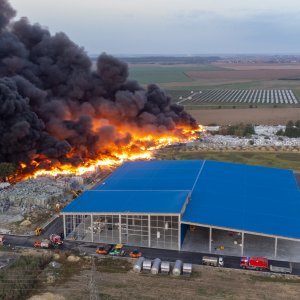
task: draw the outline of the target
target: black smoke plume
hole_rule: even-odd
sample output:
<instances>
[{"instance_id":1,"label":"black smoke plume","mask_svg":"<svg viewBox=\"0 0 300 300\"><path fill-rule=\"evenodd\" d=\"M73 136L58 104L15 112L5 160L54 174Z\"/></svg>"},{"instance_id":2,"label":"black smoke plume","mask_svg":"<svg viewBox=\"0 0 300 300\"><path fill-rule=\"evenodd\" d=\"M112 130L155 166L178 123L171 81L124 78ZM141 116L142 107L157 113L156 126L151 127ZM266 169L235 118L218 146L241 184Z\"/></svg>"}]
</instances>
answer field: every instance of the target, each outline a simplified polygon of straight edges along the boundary
<instances>
[{"instance_id":1,"label":"black smoke plume","mask_svg":"<svg viewBox=\"0 0 300 300\"><path fill-rule=\"evenodd\" d=\"M174 129L177 125L196 126L195 120L184 111L182 107L171 103L171 99L155 85L151 85L146 89L142 88L137 82L128 80L128 68L126 64L107 54L100 55L97 61L96 71L92 71L92 63L85 51L70 40L64 33L50 34L48 30L37 24L32 25L25 17L13 23L12 18L16 15L15 11L6 0L0 0L0 162L28 163L34 159L51 159L51 163L79 163L87 157L92 158L106 152L109 147L116 147L130 143L132 137L129 128L157 132L162 132ZM128 128L127 132L118 132L120 127Z\"/></svg>"}]
</instances>

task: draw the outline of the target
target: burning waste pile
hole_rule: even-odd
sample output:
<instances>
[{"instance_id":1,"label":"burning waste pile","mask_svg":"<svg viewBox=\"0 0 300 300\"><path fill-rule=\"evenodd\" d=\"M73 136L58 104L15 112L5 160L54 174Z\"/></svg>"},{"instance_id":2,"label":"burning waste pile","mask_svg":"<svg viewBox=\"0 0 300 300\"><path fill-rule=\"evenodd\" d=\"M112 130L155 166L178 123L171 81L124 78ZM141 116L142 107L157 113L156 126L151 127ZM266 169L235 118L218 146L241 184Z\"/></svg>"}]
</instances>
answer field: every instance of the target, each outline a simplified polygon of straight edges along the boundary
<instances>
[{"instance_id":1,"label":"burning waste pile","mask_svg":"<svg viewBox=\"0 0 300 300\"><path fill-rule=\"evenodd\" d=\"M92 62L83 49L70 40L63 32L51 35L49 31L38 24L30 24L26 17L13 22L16 13L7 0L0 0L0 162L11 162L18 165L22 176L45 174L49 175L64 174L82 174L95 168L132 159L150 158L153 150L169 144L196 138L197 125L194 119L179 106L171 103L171 99L155 85L149 85L145 90L136 81L128 80L128 69L126 64L104 53L98 57L96 70L92 71Z\"/></svg>"}]
</instances>

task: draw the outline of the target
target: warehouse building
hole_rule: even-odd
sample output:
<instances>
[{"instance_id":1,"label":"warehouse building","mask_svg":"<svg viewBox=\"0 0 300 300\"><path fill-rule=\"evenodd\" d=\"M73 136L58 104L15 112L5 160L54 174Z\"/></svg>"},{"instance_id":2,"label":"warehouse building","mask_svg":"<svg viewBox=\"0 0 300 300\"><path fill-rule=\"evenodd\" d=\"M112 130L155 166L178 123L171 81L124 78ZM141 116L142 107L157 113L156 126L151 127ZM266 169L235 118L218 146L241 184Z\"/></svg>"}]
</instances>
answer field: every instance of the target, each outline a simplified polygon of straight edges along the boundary
<instances>
[{"instance_id":1,"label":"warehouse building","mask_svg":"<svg viewBox=\"0 0 300 300\"><path fill-rule=\"evenodd\" d=\"M207 252L215 252L215 239L212 231L220 231L237 233L239 237L238 243L240 254L244 254L245 235L250 236L266 237L270 239L274 256L277 256L278 240L300 242L300 191L293 171L288 170L202 160L192 160L190 161L161 161L127 162L122 165L103 182L91 190L85 192L66 207L62 212L64 223L64 232L67 239L75 239L89 242L120 243L137 246L160 248L178 250L189 249L185 242L197 241L198 236L191 234L191 229L205 229L207 233Z\"/></svg>"}]
</instances>

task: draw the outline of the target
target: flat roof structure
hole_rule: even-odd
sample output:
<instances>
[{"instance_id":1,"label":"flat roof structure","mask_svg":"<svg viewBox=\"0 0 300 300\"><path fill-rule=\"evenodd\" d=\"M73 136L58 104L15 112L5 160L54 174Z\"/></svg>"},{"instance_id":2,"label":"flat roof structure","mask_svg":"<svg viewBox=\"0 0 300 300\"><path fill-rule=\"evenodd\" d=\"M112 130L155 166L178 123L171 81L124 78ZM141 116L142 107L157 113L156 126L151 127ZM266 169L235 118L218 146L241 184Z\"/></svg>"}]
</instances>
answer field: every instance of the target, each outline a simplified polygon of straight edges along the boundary
<instances>
[{"instance_id":1,"label":"flat roof structure","mask_svg":"<svg viewBox=\"0 0 300 300\"><path fill-rule=\"evenodd\" d=\"M180 214L180 223L210 227L276 237L280 237L300 240L300 191L293 171L288 170L212 161L194 160L184 161L157 161L127 162L122 165L103 182L95 187L90 191L85 192L63 210L61 214L108 213L151 213Z\"/></svg>"},{"instance_id":2,"label":"flat roof structure","mask_svg":"<svg viewBox=\"0 0 300 300\"><path fill-rule=\"evenodd\" d=\"M182 218L182 222L193 223L262 234L300 239L300 192L293 172L289 170L262 167L228 163L223 163L211 161L206 161L198 180L192 193L191 199Z\"/></svg>"},{"instance_id":3,"label":"flat roof structure","mask_svg":"<svg viewBox=\"0 0 300 300\"><path fill-rule=\"evenodd\" d=\"M126 162L108 177L105 181L93 188L93 190L140 190L138 191L153 190L157 191L166 190L191 190L197 178L199 171L203 165L203 161L183 160L181 161L148 161Z\"/></svg>"},{"instance_id":4,"label":"flat roof structure","mask_svg":"<svg viewBox=\"0 0 300 300\"><path fill-rule=\"evenodd\" d=\"M184 205L187 200L189 195L189 191L112 191L108 191L102 190L98 191L92 190L84 193L67 206L63 211L65 213L71 212L72 213L138 213L143 214L147 213L166 214L180 214Z\"/></svg>"}]
</instances>

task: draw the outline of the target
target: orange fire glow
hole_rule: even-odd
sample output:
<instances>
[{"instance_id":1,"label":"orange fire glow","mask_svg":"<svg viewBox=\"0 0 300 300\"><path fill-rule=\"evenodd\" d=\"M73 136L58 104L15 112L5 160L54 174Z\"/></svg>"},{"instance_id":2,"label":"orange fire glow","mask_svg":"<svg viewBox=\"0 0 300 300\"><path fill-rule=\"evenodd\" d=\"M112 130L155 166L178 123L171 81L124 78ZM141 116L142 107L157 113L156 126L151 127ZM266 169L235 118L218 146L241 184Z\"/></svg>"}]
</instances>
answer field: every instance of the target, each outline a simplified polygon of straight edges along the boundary
<instances>
[{"instance_id":1,"label":"orange fire glow","mask_svg":"<svg viewBox=\"0 0 300 300\"><path fill-rule=\"evenodd\" d=\"M203 127L199 124L199 128L195 130L188 128L177 128L172 132L158 134L140 133L142 132L131 133L131 141L125 145L110 145L110 148L106 148L104 153L100 153L96 159L87 159L79 166L73 166L69 164L55 164L46 158L42 160L43 166L47 164L47 167L41 168L40 163L36 160L32 160L28 166L22 162L20 164L21 169L25 169L28 167L35 170L34 171L21 177L26 178L35 178L41 176L77 175L81 175L94 172L100 168L117 166L125 161L144 160L148 160L152 158L154 154L154 151L169 145L195 140L199 137L199 133L203 131ZM73 153L71 152L68 156L72 157Z\"/></svg>"}]
</instances>

